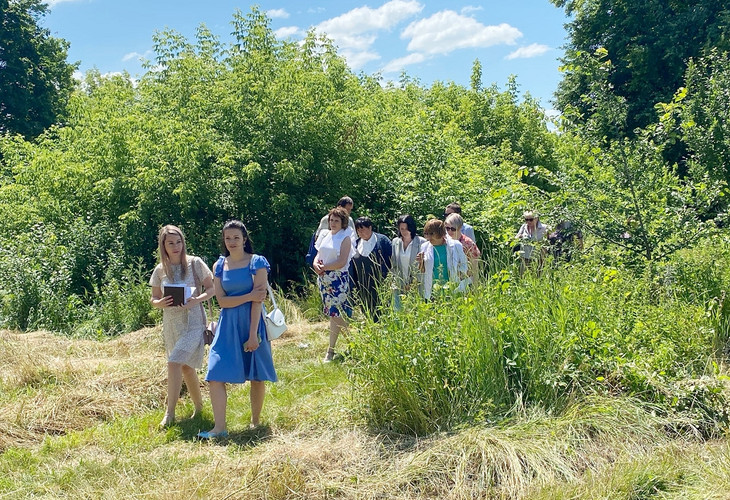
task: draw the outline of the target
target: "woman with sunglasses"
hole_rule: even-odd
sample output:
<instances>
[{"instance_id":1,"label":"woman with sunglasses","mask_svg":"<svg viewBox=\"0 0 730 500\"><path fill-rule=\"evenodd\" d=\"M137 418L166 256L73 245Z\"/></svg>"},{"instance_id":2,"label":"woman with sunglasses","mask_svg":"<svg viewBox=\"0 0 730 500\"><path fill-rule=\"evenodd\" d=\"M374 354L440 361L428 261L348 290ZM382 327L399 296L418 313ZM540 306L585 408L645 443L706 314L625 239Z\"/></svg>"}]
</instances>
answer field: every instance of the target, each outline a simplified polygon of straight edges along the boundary
<instances>
[{"instance_id":1,"label":"woman with sunglasses","mask_svg":"<svg viewBox=\"0 0 730 500\"><path fill-rule=\"evenodd\" d=\"M542 261L542 256L539 252L535 254L533 245L526 243L532 241L538 242L543 240L548 231L548 227L540 222L538 216L532 211L528 211L523 212L524 223L520 228L515 238L520 241L520 252L521 261L520 272L522 273L531 266L533 261L538 261L538 271Z\"/></svg>"},{"instance_id":2,"label":"woman with sunglasses","mask_svg":"<svg viewBox=\"0 0 730 500\"><path fill-rule=\"evenodd\" d=\"M422 275L421 284L421 293L424 299L429 300L432 295L434 283L443 284L449 282L460 283L459 289L463 289L466 283L461 283L465 278L467 270L467 260L461 243L448 236L444 228L444 223L438 219L430 219L424 227L424 235L427 240L422 246L416 258Z\"/></svg>"},{"instance_id":3,"label":"woman with sunglasses","mask_svg":"<svg viewBox=\"0 0 730 500\"><path fill-rule=\"evenodd\" d=\"M461 243L468 262L468 275L472 282L476 282L479 273L478 262L481 254L475 242L469 237L462 233L462 229L464 224L461 216L457 213L452 213L447 216L445 222L445 229L449 237Z\"/></svg>"}]
</instances>

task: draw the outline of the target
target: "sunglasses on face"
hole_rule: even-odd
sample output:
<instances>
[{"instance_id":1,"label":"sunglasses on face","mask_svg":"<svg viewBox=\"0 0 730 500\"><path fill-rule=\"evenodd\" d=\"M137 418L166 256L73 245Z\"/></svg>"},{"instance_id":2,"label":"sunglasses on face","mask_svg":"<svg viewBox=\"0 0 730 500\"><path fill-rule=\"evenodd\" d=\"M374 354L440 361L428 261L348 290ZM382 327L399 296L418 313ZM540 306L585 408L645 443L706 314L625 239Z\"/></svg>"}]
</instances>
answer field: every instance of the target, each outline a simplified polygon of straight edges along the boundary
<instances>
[{"instance_id":1,"label":"sunglasses on face","mask_svg":"<svg viewBox=\"0 0 730 500\"><path fill-rule=\"evenodd\" d=\"M530 222L534 220L534 218L526 218L524 219L526 222Z\"/></svg>"},{"instance_id":2,"label":"sunglasses on face","mask_svg":"<svg viewBox=\"0 0 730 500\"><path fill-rule=\"evenodd\" d=\"M456 227L446 226L445 225L445 229L448 231L456 231Z\"/></svg>"}]
</instances>

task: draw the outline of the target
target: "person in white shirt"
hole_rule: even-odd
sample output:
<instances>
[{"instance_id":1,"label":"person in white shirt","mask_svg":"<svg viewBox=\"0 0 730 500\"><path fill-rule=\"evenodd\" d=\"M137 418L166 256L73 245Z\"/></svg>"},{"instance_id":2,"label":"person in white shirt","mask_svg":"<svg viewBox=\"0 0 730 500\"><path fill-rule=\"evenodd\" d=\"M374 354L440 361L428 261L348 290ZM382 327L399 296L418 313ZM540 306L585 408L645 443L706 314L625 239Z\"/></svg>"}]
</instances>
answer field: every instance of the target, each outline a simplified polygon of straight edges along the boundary
<instances>
[{"instance_id":1,"label":"person in white shirt","mask_svg":"<svg viewBox=\"0 0 730 500\"><path fill-rule=\"evenodd\" d=\"M336 207L342 207L346 211L348 218L348 225L347 227L351 229L354 235L356 230L354 222L351 216L351 212L354 206L354 203L351 197L347 196L343 196L337 203ZM323 231L329 230L329 218L330 214L329 213L324 216L321 219L315 235L315 242L319 237Z\"/></svg>"},{"instance_id":2,"label":"person in white shirt","mask_svg":"<svg viewBox=\"0 0 730 500\"><path fill-rule=\"evenodd\" d=\"M416 223L414 219L411 215L405 214L398 218L396 224L399 236L392 240L392 271L394 278L394 306L396 310L401 310L402 306L402 296L408 292L411 288L412 284L417 282L418 268L416 261L416 257L421 247L426 241L424 238L416 234Z\"/></svg>"},{"instance_id":3,"label":"person in white shirt","mask_svg":"<svg viewBox=\"0 0 730 500\"><path fill-rule=\"evenodd\" d=\"M343 207L336 207L329 212L329 230L322 231L315 245L317 252L314 261L313 268L318 277L318 284L324 307L324 313L330 317L330 328L329 347L323 362L329 362L333 360L335 353L335 346L339 335L347 326L347 322L344 316L352 317L352 308L350 300L350 279L348 269L354 252L353 245L353 232L347 227L348 213Z\"/></svg>"},{"instance_id":4,"label":"person in white shirt","mask_svg":"<svg viewBox=\"0 0 730 500\"><path fill-rule=\"evenodd\" d=\"M531 266L534 261L538 261L538 272L542 263L542 256L544 249L542 249L536 253L533 246L527 242L541 242L549 231L547 226L541 223L537 214L529 210L523 213L524 222L517 233L515 237L520 243L520 247L519 251L521 259L520 273L522 273Z\"/></svg>"}]
</instances>

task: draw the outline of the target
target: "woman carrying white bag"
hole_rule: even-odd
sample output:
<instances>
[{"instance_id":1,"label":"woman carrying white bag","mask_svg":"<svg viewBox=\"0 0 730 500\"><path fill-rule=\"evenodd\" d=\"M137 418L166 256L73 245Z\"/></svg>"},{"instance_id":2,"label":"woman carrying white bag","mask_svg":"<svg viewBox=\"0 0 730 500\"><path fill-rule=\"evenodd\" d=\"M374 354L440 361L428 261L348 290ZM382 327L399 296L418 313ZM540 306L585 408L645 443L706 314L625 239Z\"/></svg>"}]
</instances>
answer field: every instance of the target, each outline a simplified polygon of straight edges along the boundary
<instances>
[{"instance_id":1,"label":"woman carrying white bag","mask_svg":"<svg viewBox=\"0 0 730 500\"><path fill-rule=\"evenodd\" d=\"M264 320L266 329L267 337L269 341L279 338L287 329L284 315L282 311L278 308L273 291L270 285L267 282L268 293L274 308L269 313L264 315Z\"/></svg>"}]
</instances>

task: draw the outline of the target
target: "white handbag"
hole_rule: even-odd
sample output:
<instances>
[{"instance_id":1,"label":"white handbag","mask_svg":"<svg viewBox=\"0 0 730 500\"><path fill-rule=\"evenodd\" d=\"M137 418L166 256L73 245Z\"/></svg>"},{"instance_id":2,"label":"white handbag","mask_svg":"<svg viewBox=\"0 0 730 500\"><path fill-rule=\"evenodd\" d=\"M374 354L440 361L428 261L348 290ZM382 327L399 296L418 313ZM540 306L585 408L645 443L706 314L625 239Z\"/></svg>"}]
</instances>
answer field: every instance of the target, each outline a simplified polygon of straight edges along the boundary
<instances>
[{"instance_id":1,"label":"white handbag","mask_svg":"<svg viewBox=\"0 0 730 500\"><path fill-rule=\"evenodd\" d=\"M270 341L279 338L287 329L284 314L278 307L275 300L274 294L270 285L267 282L268 293L272 301L273 309L267 314L264 317L265 326L268 340Z\"/></svg>"}]
</instances>

